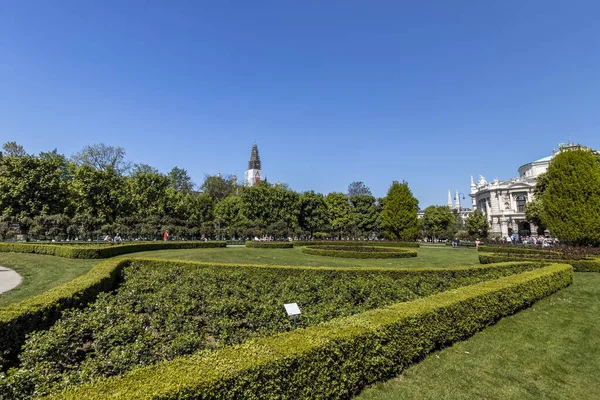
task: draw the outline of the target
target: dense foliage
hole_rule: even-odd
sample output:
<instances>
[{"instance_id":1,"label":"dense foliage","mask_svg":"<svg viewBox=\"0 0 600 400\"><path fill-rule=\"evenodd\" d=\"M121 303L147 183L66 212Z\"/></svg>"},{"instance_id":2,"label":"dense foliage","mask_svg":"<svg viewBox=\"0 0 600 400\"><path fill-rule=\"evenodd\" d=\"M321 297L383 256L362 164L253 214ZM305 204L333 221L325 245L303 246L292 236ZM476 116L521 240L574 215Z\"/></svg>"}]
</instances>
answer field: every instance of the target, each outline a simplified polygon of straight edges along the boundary
<instances>
[{"instance_id":1,"label":"dense foliage","mask_svg":"<svg viewBox=\"0 0 600 400\"><path fill-rule=\"evenodd\" d=\"M86 398L91 400L111 398L166 399L198 398L207 399L245 398L312 399L316 398L339 399L351 398L368 384L396 376L406 367L431 351L465 338L506 316L512 314L542 298L569 285L573 278L572 268L564 265L553 265L545 268L440 294L412 302L402 303L283 334L259 339L244 345L219 350L208 356L180 357L172 361L161 363L159 368L141 368L122 378L111 378L99 380L50 397L56 399Z\"/></svg>"},{"instance_id":2,"label":"dense foliage","mask_svg":"<svg viewBox=\"0 0 600 400\"><path fill-rule=\"evenodd\" d=\"M383 205L382 218L382 225L387 235L392 239L404 241L411 241L416 239L419 235L419 223L417 215L418 209L418 201L413 195L406 182L394 182L389 189Z\"/></svg>"},{"instance_id":3,"label":"dense foliage","mask_svg":"<svg viewBox=\"0 0 600 400\"><path fill-rule=\"evenodd\" d=\"M576 245L600 245L600 166L597 156L590 151L582 149L575 149L558 153L553 159L548 168L546 175L547 181L541 198L542 202L541 219L547 226L550 231L564 243Z\"/></svg>"},{"instance_id":4,"label":"dense foliage","mask_svg":"<svg viewBox=\"0 0 600 400\"><path fill-rule=\"evenodd\" d=\"M364 259L375 258L379 259L384 258L403 258L416 257L418 253L414 250L403 249L396 247L391 248L379 246L352 246L346 245L338 246L329 244L331 245L315 245L303 247L302 252L306 254L335 257Z\"/></svg>"},{"instance_id":5,"label":"dense foliage","mask_svg":"<svg viewBox=\"0 0 600 400\"><path fill-rule=\"evenodd\" d=\"M411 196L401 201L409 200L410 210L398 206L398 198L390 199L384 232L383 207L386 199L376 199L363 182L352 182L347 194L335 192L326 195L312 191L297 193L284 184L261 183L252 187L246 187L238 183L235 175L208 175L197 187L184 169L177 167L165 174L146 164L132 164L125 159L125 149L101 144L87 146L70 159L54 151L37 155L27 154L21 146L13 142L6 144L0 158L0 240L16 239L19 234L38 240L98 240L109 234L114 236L118 233L123 239L155 240L162 237L163 231L168 230L172 238L242 239L267 236L277 240L292 237L304 238L370 239L387 237L396 240L414 240L416 236L412 225L416 219L416 200ZM403 190L410 192L407 183L402 183Z\"/></svg>"},{"instance_id":6,"label":"dense foliage","mask_svg":"<svg viewBox=\"0 0 600 400\"><path fill-rule=\"evenodd\" d=\"M350 315L389 304L408 300L534 268L540 265L526 263L478 268L422 269L407 270L381 269L360 270L281 267L261 268L251 267L211 266L194 263L147 260L134 260L124 270L125 280L115 293L103 294L86 309L66 311L61 319L48 330L31 333L19 357L21 364L19 369L12 369L0 385L0 393L10 398L18 398L89 380L98 376L118 375L137 365L145 365L202 350L207 351L242 342L250 338L291 330L292 324L283 311L282 303L297 302L303 312L298 326L307 327L338 317Z\"/></svg>"},{"instance_id":7,"label":"dense foliage","mask_svg":"<svg viewBox=\"0 0 600 400\"><path fill-rule=\"evenodd\" d=\"M279 249L288 248L293 248L295 243L291 242L265 242L247 241L245 244L246 247L257 248L275 248Z\"/></svg>"}]
</instances>

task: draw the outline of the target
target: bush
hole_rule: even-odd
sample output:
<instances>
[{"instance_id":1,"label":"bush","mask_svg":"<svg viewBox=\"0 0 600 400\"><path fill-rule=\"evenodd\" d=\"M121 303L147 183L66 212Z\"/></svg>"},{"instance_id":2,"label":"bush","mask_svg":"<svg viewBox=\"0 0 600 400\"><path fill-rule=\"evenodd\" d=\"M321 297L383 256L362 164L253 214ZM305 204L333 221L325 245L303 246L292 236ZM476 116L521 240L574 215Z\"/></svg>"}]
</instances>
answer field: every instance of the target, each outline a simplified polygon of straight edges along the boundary
<instances>
[{"instance_id":1,"label":"bush","mask_svg":"<svg viewBox=\"0 0 600 400\"><path fill-rule=\"evenodd\" d=\"M479 253L479 260L480 264L489 264L503 262L511 262L529 260L537 260L549 262L557 262L555 258L545 258L541 255L537 254L530 255L524 254L502 255L491 253ZM560 262L571 265L576 272L600 272L600 259L578 260L561 259Z\"/></svg>"},{"instance_id":2,"label":"bush","mask_svg":"<svg viewBox=\"0 0 600 400\"><path fill-rule=\"evenodd\" d=\"M226 241L186 241L160 242L155 242L130 243L122 244L104 244L100 243L90 244L76 244L72 245L66 244L51 244L47 243L43 244L21 243L0 243L0 252L32 253L50 255L66 258L83 259L95 259L108 258L119 255L137 252L157 250L174 249L209 248L226 247Z\"/></svg>"},{"instance_id":3,"label":"bush","mask_svg":"<svg viewBox=\"0 0 600 400\"><path fill-rule=\"evenodd\" d=\"M297 301L304 313L299 320L299 327L313 326L337 317L346 316L398 302L406 301L452 289L540 267L539 263L524 262L472 267L413 269L373 268L369 269L237 266L149 259L134 259L124 270L125 280L119 289L109 295L102 295L86 309L66 312L60 320L47 331L32 333L20 353L21 366L0 384L0 398L3 390L13 391L5 397L20 398L35 391L39 394L70 384L87 381L95 377L121 374L136 365L145 365L199 351L207 351L243 342L256 336L265 336L292 329L292 324L283 311L282 302Z\"/></svg>"},{"instance_id":4,"label":"bush","mask_svg":"<svg viewBox=\"0 0 600 400\"><path fill-rule=\"evenodd\" d=\"M111 397L149 399L198 398L203 399L244 398L250 399L267 398L308 399L319 398L337 399L350 398L367 385L397 375L407 366L435 349L466 338L503 317L512 314L542 298L570 284L573 278L572 268L567 265L555 264L544 268L439 294L426 298L369 311L349 317L341 318L311 327L255 340L245 344L221 349L209 354L199 354L182 357L153 366L137 369L123 376L98 380L56 394L50 399L105 399Z\"/></svg>"},{"instance_id":5,"label":"bush","mask_svg":"<svg viewBox=\"0 0 600 400\"><path fill-rule=\"evenodd\" d=\"M0 308L0 369L5 368L15 362L19 350L24 342L27 335L33 331L46 329L56 321L65 309L81 307L96 299L99 293L111 290L117 286L122 268L130 263L126 258L116 260L108 260L99 264L87 273L71 281L50 290L42 294L8 306Z\"/></svg>"},{"instance_id":6,"label":"bush","mask_svg":"<svg viewBox=\"0 0 600 400\"><path fill-rule=\"evenodd\" d=\"M406 242L384 241L333 241L315 240L313 241L294 241L293 243L297 246L312 246L316 245L323 246L370 246L395 247L401 247L416 248L420 247L420 244L416 242Z\"/></svg>"},{"instance_id":7,"label":"bush","mask_svg":"<svg viewBox=\"0 0 600 400\"><path fill-rule=\"evenodd\" d=\"M245 246L251 248L280 248L278 249L285 248L293 248L295 243L291 242L270 242L250 241L246 241Z\"/></svg>"},{"instance_id":8,"label":"bush","mask_svg":"<svg viewBox=\"0 0 600 400\"><path fill-rule=\"evenodd\" d=\"M326 246L306 246L302 248L302 252L306 254L315 255L337 257L347 258L368 259L395 258L403 258L416 257L418 253L414 250L408 250L404 249L370 246L337 246L330 245Z\"/></svg>"}]
</instances>

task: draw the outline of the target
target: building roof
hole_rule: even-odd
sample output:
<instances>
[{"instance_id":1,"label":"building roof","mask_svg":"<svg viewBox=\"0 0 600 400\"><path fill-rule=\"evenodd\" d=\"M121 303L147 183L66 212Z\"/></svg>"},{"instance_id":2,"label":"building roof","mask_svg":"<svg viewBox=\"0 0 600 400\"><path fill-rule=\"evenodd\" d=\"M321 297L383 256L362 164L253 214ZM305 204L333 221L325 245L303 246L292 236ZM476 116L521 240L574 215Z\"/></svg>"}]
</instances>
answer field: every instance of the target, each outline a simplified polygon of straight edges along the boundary
<instances>
[{"instance_id":1,"label":"building roof","mask_svg":"<svg viewBox=\"0 0 600 400\"><path fill-rule=\"evenodd\" d=\"M254 143L254 144L251 151L251 156L248 165L248 169L250 170L252 169L261 170L261 164L260 157L258 152L258 148L256 143Z\"/></svg>"}]
</instances>

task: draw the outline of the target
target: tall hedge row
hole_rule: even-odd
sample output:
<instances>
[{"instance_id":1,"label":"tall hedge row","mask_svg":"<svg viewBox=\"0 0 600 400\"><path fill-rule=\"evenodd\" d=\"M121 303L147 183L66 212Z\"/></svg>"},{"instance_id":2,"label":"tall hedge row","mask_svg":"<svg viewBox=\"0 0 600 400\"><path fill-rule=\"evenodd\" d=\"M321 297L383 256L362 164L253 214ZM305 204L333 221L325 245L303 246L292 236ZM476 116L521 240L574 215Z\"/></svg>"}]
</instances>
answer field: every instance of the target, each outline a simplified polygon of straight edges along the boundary
<instances>
[{"instance_id":1,"label":"tall hedge row","mask_svg":"<svg viewBox=\"0 0 600 400\"><path fill-rule=\"evenodd\" d=\"M491 253L479 253L479 260L480 264L488 264L505 262L509 262L529 260L544 260L538 255L528 255L524 254L508 255L502 255ZM600 259L592 259L590 260L560 260L560 262L571 265L576 272L600 272ZM546 262L558 262L554 260L546 260Z\"/></svg>"},{"instance_id":2,"label":"tall hedge row","mask_svg":"<svg viewBox=\"0 0 600 400\"><path fill-rule=\"evenodd\" d=\"M377 246L334 246L328 245L326 246L306 246L302 248L302 252L305 254L334 257L364 259L402 258L417 257L417 251L410 249L392 248Z\"/></svg>"},{"instance_id":3,"label":"tall hedge row","mask_svg":"<svg viewBox=\"0 0 600 400\"><path fill-rule=\"evenodd\" d=\"M251 248L280 248L278 249L287 248L293 248L295 243L291 242L270 242L250 241L246 241L244 246Z\"/></svg>"},{"instance_id":4,"label":"tall hedge row","mask_svg":"<svg viewBox=\"0 0 600 400\"><path fill-rule=\"evenodd\" d=\"M97 259L113 257L119 255L145 251L173 249L208 248L219 248L226 247L227 243L224 241L174 241L172 242L154 242L134 243L107 245L106 244L88 245L67 245L45 244L21 243L0 243L0 252L32 253L50 255L66 258L83 259Z\"/></svg>"},{"instance_id":5,"label":"tall hedge row","mask_svg":"<svg viewBox=\"0 0 600 400\"><path fill-rule=\"evenodd\" d=\"M183 357L132 371L124 376L101 379L48 397L52 399L102 399L111 398L134 399L220 399L228 398L253 399L312 399L316 398L339 399L350 398L368 384L395 376L411 363L433 350L465 338L495 322L570 284L573 278L572 267L562 264L554 264L547 267L442 293L407 303L400 303L311 327L259 339L237 346L226 347L207 355L200 354Z\"/></svg>"},{"instance_id":6,"label":"tall hedge row","mask_svg":"<svg viewBox=\"0 0 600 400\"><path fill-rule=\"evenodd\" d=\"M372 246L395 247L401 247L416 248L420 247L420 244L416 242L406 242L384 241L335 241L316 240L312 241L294 241L293 243L297 246L329 245L336 246Z\"/></svg>"}]
</instances>

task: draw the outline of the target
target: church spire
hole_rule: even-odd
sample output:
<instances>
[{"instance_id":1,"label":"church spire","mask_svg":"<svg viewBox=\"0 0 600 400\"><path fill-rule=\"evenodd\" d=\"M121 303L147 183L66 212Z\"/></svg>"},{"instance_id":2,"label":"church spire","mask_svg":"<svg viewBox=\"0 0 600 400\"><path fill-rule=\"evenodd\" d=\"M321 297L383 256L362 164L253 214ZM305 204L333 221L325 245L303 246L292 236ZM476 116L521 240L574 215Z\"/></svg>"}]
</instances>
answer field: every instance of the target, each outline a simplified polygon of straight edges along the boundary
<instances>
[{"instance_id":1,"label":"church spire","mask_svg":"<svg viewBox=\"0 0 600 400\"><path fill-rule=\"evenodd\" d=\"M251 156L248 165L248 169L250 170L254 169L257 170L261 170L261 164L260 157L258 152L258 148L256 143L254 143L251 152Z\"/></svg>"},{"instance_id":2,"label":"church spire","mask_svg":"<svg viewBox=\"0 0 600 400\"><path fill-rule=\"evenodd\" d=\"M448 207L451 209L453 209L452 200L451 192L452 191L448 190Z\"/></svg>"},{"instance_id":3,"label":"church spire","mask_svg":"<svg viewBox=\"0 0 600 400\"><path fill-rule=\"evenodd\" d=\"M455 199L455 207L458 211L459 210L461 209L460 198L458 190L456 190Z\"/></svg>"}]
</instances>

